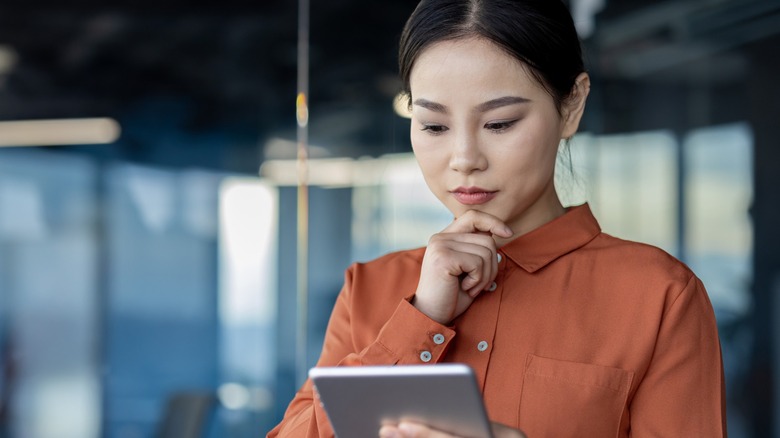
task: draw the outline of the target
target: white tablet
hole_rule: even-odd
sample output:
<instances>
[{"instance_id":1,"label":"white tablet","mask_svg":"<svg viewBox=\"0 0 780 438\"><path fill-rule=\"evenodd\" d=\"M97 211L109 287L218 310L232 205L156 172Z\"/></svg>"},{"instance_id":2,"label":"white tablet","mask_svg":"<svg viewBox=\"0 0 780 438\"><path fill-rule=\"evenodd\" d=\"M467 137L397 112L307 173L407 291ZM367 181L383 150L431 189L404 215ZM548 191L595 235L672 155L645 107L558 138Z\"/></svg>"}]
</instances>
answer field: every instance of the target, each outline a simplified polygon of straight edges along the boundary
<instances>
[{"instance_id":1,"label":"white tablet","mask_svg":"<svg viewBox=\"0 0 780 438\"><path fill-rule=\"evenodd\" d=\"M431 365L368 366L348 367L314 367L309 373L337 438L365 438L376 437L382 425L387 423L396 424L402 419L424 423L433 428L471 438L491 438L490 426L476 380L471 368L463 364L437 364Z\"/></svg>"}]
</instances>

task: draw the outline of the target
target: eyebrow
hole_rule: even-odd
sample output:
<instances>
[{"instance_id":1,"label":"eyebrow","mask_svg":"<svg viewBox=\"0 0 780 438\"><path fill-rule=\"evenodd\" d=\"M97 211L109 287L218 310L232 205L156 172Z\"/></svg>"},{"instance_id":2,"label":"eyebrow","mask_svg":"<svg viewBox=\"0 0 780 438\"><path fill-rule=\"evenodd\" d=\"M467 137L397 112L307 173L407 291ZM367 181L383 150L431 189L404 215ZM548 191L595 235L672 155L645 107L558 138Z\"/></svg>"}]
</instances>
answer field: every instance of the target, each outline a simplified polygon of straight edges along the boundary
<instances>
[{"instance_id":1,"label":"eyebrow","mask_svg":"<svg viewBox=\"0 0 780 438\"><path fill-rule=\"evenodd\" d=\"M431 111L440 113L445 114L449 112L446 106L429 100L419 98L421 99L416 99L413 103L414 105L422 107Z\"/></svg>"},{"instance_id":2,"label":"eyebrow","mask_svg":"<svg viewBox=\"0 0 780 438\"><path fill-rule=\"evenodd\" d=\"M517 96L503 96L505 97L496 98L480 104L475 109L475 111L484 113L494 109L506 106L531 102L530 99ZM448 113L448 109L445 105L425 99L420 98L415 100L413 104L427 109L431 111L446 114Z\"/></svg>"},{"instance_id":3,"label":"eyebrow","mask_svg":"<svg viewBox=\"0 0 780 438\"><path fill-rule=\"evenodd\" d=\"M476 111L481 112L486 112L498 108L518 104L529 103L530 99L518 96L505 96L485 102L477 106Z\"/></svg>"}]
</instances>

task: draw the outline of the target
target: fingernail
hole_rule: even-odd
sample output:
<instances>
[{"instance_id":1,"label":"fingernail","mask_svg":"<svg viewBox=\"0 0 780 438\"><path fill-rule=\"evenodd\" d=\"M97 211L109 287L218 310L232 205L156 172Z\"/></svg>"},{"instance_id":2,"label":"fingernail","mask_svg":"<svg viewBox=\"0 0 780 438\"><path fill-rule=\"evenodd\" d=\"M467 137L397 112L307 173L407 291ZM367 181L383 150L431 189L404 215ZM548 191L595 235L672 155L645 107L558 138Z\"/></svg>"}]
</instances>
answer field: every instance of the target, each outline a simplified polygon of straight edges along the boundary
<instances>
[{"instance_id":1,"label":"fingernail","mask_svg":"<svg viewBox=\"0 0 780 438\"><path fill-rule=\"evenodd\" d=\"M379 437L382 438L401 438L400 434L398 432L395 428L389 427L382 427L379 432Z\"/></svg>"},{"instance_id":2,"label":"fingernail","mask_svg":"<svg viewBox=\"0 0 780 438\"><path fill-rule=\"evenodd\" d=\"M505 225L503 229L505 234L507 234L507 236L509 236L513 235L513 233L512 229Z\"/></svg>"},{"instance_id":3,"label":"fingernail","mask_svg":"<svg viewBox=\"0 0 780 438\"><path fill-rule=\"evenodd\" d=\"M415 427L413 424L407 423L402 423L398 425L398 428L403 435L404 436L415 436Z\"/></svg>"}]
</instances>

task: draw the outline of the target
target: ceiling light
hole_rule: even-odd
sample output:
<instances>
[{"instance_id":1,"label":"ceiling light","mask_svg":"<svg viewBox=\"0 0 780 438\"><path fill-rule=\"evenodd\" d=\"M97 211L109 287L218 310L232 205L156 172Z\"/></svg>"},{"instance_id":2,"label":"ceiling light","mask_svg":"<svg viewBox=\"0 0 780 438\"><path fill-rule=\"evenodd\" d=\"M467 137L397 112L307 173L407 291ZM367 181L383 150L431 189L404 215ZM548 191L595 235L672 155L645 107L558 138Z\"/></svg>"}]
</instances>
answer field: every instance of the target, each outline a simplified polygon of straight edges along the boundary
<instances>
[{"instance_id":1,"label":"ceiling light","mask_svg":"<svg viewBox=\"0 0 780 438\"><path fill-rule=\"evenodd\" d=\"M31 120L21 121L10 121L0 122L0 147L23 146L52 146L98 144L114 143L119 137L121 130L119 123L115 120L110 118L86 118L84 119Z\"/></svg>"},{"instance_id":2,"label":"ceiling light","mask_svg":"<svg viewBox=\"0 0 780 438\"><path fill-rule=\"evenodd\" d=\"M6 74L10 72L15 66L17 62L18 58L16 51L10 46L6 45L0 45L0 75Z\"/></svg>"},{"instance_id":3,"label":"ceiling light","mask_svg":"<svg viewBox=\"0 0 780 438\"><path fill-rule=\"evenodd\" d=\"M408 96L402 92L395 96L393 103L393 107L396 114L404 118L411 119L412 115L409 108L408 101Z\"/></svg>"},{"instance_id":4,"label":"ceiling light","mask_svg":"<svg viewBox=\"0 0 780 438\"><path fill-rule=\"evenodd\" d=\"M308 172L308 184L313 186L338 187L348 187L353 185L353 177L355 165L355 161L349 158L328 158L326 159L319 159L307 160ZM271 181L277 186L294 186L298 184L298 160L268 160L261 165L259 173L262 177Z\"/></svg>"}]
</instances>

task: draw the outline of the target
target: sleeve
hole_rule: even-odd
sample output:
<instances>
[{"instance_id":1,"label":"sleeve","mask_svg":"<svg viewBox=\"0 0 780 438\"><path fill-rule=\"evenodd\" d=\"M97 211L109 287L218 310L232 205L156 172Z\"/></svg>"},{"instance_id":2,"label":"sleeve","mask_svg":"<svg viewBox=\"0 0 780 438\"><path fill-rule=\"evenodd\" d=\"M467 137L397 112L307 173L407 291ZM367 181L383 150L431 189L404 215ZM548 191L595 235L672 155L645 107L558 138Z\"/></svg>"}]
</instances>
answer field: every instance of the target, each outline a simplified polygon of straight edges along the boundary
<instances>
[{"instance_id":1,"label":"sleeve","mask_svg":"<svg viewBox=\"0 0 780 438\"><path fill-rule=\"evenodd\" d=\"M665 313L660 327L654 352L648 369L634 396L630 408L631 437L676 437L681 436L726 437L725 386L721 352L714 312L704 287L700 280L693 276Z\"/></svg>"},{"instance_id":2,"label":"sleeve","mask_svg":"<svg viewBox=\"0 0 780 438\"><path fill-rule=\"evenodd\" d=\"M355 322L353 315L362 310L360 305L356 305L353 295L355 264L346 271L344 285L336 301L326 332L321 355L316 366L342 366L416 364L422 363L420 359L422 352L430 353L430 363L438 362L443 356L455 333L452 329L438 324L420 312L410 304L410 296L398 302L394 312L381 328L375 340L362 348L356 347L355 334L370 329ZM316 399L311 381L307 380L297 393L285 412L282 422L267 434L267 438L333 438L334 434L324 410ZM446 341L438 343L433 341L433 334L443 334Z\"/></svg>"}]
</instances>

